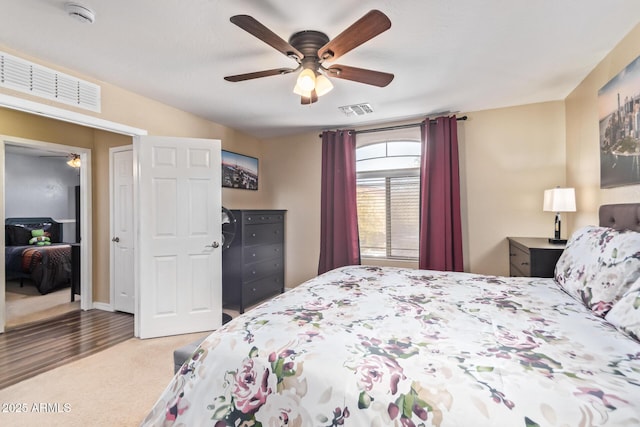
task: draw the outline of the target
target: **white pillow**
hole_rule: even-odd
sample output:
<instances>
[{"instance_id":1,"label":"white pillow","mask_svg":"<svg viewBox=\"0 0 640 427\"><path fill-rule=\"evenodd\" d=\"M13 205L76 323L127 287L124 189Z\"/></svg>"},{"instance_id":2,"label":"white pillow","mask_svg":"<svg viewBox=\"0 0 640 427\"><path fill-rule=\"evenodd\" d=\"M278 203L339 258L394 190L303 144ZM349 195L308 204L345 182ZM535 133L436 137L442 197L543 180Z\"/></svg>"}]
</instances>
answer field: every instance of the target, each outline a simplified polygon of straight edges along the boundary
<instances>
[{"instance_id":1,"label":"white pillow","mask_svg":"<svg viewBox=\"0 0 640 427\"><path fill-rule=\"evenodd\" d=\"M566 248L556 264L555 273L555 278L559 285L568 293L584 303L589 308L599 315L604 317L611 308L629 289L640 277L640 233L628 230L620 231L605 227L587 226L576 231L567 242Z\"/></svg>"},{"instance_id":2,"label":"white pillow","mask_svg":"<svg viewBox=\"0 0 640 427\"><path fill-rule=\"evenodd\" d=\"M618 328L640 342L640 280L638 280L622 297L618 302L616 302L606 316L605 319Z\"/></svg>"}]
</instances>

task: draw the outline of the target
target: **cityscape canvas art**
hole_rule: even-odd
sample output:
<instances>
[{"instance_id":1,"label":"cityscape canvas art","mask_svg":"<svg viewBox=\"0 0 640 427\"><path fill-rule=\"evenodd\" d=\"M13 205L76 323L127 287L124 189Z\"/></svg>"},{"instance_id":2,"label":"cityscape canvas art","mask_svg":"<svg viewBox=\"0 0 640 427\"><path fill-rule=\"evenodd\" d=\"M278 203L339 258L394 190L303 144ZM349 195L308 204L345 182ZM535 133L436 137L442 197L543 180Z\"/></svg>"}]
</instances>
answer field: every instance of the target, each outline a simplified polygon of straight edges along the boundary
<instances>
[{"instance_id":1,"label":"cityscape canvas art","mask_svg":"<svg viewBox=\"0 0 640 427\"><path fill-rule=\"evenodd\" d=\"M598 91L600 162L601 168L601 188L606 188L636 184L640 183L640 56L623 70Z\"/></svg>"},{"instance_id":2,"label":"cityscape canvas art","mask_svg":"<svg viewBox=\"0 0 640 427\"><path fill-rule=\"evenodd\" d=\"M222 150L221 154L222 166L222 187L252 190L258 190L258 159L253 157L248 156L228 151Z\"/></svg>"}]
</instances>

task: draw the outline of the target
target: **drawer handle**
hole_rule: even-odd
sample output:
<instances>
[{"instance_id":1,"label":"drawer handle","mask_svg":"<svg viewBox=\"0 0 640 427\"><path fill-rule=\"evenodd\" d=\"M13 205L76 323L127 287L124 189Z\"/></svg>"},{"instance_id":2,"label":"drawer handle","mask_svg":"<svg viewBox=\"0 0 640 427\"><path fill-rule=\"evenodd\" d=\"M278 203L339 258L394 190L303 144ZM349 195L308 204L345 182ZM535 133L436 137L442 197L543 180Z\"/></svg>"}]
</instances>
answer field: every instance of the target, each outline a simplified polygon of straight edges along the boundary
<instances>
[{"instance_id":1,"label":"drawer handle","mask_svg":"<svg viewBox=\"0 0 640 427\"><path fill-rule=\"evenodd\" d=\"M525 266L530 264L527 262L523 262L522 261L521 265Z\"/></svg>"},{"instance_id":2,"label":"drawer handle","mask_svg":"<svg viewBox=\"0 0 640 427\"><path fill-rule=\"evenodd\" d=\"M254 269L252 272L252 275L255 275L256 273L256 272Z\"/></svg>"},{"instance_id":3,"label":"drawer handle","mask_svg":"<svg viewBox=\"0 0 640 427\"><path fill-rule=\"evenodd\" d=\"M252 253L251 257L252 255L252 257L256 257L256 253Z\"/></svg>"},{"instance_id":4,"label":"drawer handle","mask_svg":"<svg viewBox=\"0 0 640 427\"><path fill-rule=\"evenodd\" d=\"M510 257L514 257L517 255L514 253L510 253L510 255L509 253Z\"/></svg>"},{"instance_id":5,"label":"drawer handle","mask_svg":"<svg viewBox=\"0 0 640 427\"><path fill-rule=\"evenodd\" d=\"M252 233L252 237L256 237L256 233Z\"/></svg>"}]
</instances>

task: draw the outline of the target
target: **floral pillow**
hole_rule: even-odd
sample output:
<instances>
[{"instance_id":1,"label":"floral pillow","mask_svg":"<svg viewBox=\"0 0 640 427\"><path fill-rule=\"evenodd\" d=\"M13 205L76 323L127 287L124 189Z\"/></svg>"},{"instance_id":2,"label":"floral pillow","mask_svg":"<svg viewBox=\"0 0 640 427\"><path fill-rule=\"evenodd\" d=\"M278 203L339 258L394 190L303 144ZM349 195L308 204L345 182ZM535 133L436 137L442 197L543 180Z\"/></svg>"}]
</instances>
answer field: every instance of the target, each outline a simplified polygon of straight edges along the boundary
<instances>
[{"instance_id":1,"label":"floral pillow","mask_svg":"<svg viewBox=\"0 0 640 427\"><path fill-rule=\"evenodd\" d=\"M612 307L630 288L640 277L640 233L632 231L619 231L606 227L586 226L576 231L569 240L564 251L556 265L555 274L555 279L565 291L579 300L598 315L604 317Z\"/></svg>"},{"instance_id":2,"label":"floral pillow","mask_svg":"<svg viewBox=\"0 0 640 427\"><path fill-rule=\"evenodd\" d=\"M605 317L605 319L615 326L635 339L640 341L640 279L625 293L619 301L615 303Z\"/></svg>"}]
</instances>

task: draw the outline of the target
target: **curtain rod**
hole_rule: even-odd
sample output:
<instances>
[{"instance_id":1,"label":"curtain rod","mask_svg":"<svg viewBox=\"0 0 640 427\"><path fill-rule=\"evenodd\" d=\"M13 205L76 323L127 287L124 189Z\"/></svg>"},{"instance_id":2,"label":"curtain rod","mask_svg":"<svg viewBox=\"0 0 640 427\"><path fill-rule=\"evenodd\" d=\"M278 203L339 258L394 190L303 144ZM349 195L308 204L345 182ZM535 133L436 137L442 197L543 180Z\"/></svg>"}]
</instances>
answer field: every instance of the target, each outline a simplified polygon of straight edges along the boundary
<instances>
[{"instance_id":1,"label":"curtain rod","mask_svg":"<svg viewBox=\"0 0 640 427\"><path fill-rule=\"evenodd\" d=\"M417 123L407 124L402 125L398 125L386 127L367 129L353 132L356 134L372 133L377 132L391 130L401 129L420 126L423 123L421 122ZM466 116L457 117L456 120L459 121L466 121L468 116L464 115ZM431 119L430 121L434 122L436 119ZM318 137L322 137L321 133Z\"/></svg>"}]
</instances>

